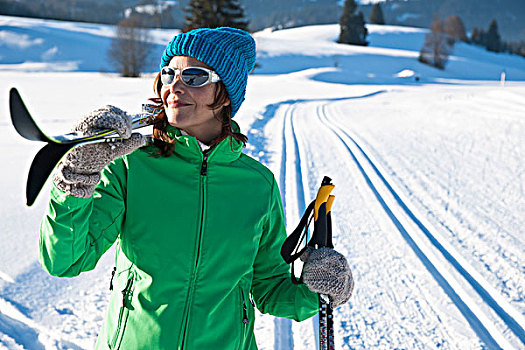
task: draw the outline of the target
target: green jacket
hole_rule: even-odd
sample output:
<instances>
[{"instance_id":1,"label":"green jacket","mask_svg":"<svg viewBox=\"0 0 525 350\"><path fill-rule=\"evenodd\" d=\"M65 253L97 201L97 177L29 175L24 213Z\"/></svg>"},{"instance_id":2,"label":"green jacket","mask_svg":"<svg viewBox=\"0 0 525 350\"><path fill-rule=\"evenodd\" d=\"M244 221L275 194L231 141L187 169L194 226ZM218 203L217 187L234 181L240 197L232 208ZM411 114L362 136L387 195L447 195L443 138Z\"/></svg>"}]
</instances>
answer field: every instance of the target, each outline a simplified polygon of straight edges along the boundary
<instances>
[{"instance_id":1,"label":"green jacket","mask_svg":"<svg viewBox=\"0 0 525 350\"><path fill-rule=\"evenodd\" d=\"M278 186L271 172L261 164L241 152L243 144L233 141L233 148L228 137L204 157L194 137L182 135L178 129L168 126L168 134L177 141L173 153L170 157L152 157L153 147L145 147L114 161L106 168L93 197L87 199L71 197L53 186L48 210L41 223L40 242L40 263L51 275L71 277L94 268L99 259L115 241L119 242L116 252L116 272L112 280L113 290L107 315L97 341L97 349L255 349L253 300L260 312L301 321L317 313L317 296L304 285L291 284L289 268L280 256L280 248L286 237L282 205Z\"/></svg>"}]
</instances>

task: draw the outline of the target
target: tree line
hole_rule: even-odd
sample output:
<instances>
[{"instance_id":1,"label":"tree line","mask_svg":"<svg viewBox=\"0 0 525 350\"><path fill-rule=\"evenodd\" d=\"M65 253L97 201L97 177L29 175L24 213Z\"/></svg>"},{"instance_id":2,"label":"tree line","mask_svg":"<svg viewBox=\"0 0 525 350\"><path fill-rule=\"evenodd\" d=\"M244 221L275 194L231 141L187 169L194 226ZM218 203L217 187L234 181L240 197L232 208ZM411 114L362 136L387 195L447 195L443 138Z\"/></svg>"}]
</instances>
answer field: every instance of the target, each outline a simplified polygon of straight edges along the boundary
<instances>
[{"instance_id":1,"label":"tree line","mask_svg":"<svg viewBox=\"0 0 525 350\"><path fill-rule=\"evenodd\" d=\"M486 31L476 28L472 31L470 37L467 36L463 22L456 14L448 17L443 21L437 17L433 21L429 32L425 37L425 41L420 51L419 61L433 66L440 69L444 69L455 42L463 42L480 46L491 52L505 52L520 55L525 57L525 41L518 42L514 43L504 42L499 34L497 21L494 18L490 23Z\"/></svg>"},{"instance_id":2,"label":"tree line","mask_svg":"<svg viewBox=\"0 0 525 350\"><path fill-rule=\"evenodd\" d=\"M515 43L504 43L499 34L496 20L492 21L486 31L475 27L469 38L462 20L456 14L448 17L443 21L436 17L432 23L430 31L425 37L425 41L420 51L419 61L433 66L440 69L444 69L455 42L459 41L482 46L490 51L499 52L510 52L525 56L525 42ZM117 35L108 54L112 60L116 61L115 65L124 76L139 76L141 68L136 68L132 66L144 66L146 58L142 53L147 52L148 35L145 27L149 25L142 14L133 12L117 26ZM185 17L183 31L204 27L210 27L229 26L245 30L249 29L249 21L240 0L191 0L184 9ZM355 0L345 0L339 21L340 27L339 43L364 46L368 44L366 39L368 32L364 15L358 6ZM368 19L368 23L381 25L386 23L380 3L375 3ZM131 54L129 58L118 53L131 51L131 49L140 51L136 54ZM134 44L131 35L139 38L143 45ZM161 12L159 8L159 23L161 23Z\"/></svg>"}]
</instances>

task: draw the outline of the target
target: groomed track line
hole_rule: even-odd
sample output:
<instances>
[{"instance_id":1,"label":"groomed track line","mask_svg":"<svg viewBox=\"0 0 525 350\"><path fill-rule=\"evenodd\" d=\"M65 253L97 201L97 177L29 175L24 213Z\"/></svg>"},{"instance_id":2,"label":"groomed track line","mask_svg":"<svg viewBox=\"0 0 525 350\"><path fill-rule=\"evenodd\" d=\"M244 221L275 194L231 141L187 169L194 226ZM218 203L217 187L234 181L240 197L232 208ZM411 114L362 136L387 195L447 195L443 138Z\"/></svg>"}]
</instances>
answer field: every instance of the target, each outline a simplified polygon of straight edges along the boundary
<instances>
[{"instance_id":1,"label":"groomed track line","mask_svg":"<svg viewBox=\"0 0 525 350\"><path fill-rule=\"evenodd\" d=\"M301 151L295 130L293 121L296 104L288 105L283 117L282 152L280 171L280 183L281 193L285 206L286 217L291 218L297 216L297 220L301 217L306 209L305 190L308 191L308 183L307 172L303 172L303 163L301 160ZM275 349L287 349L292 350L294 345L291 320L277 320L282 322L276 324L280 329L276 331ZM317 350L319 347L319 333L318 329L319 323L318 314L312 318L312 325L314 337L314 343ZM294 197L297 204L297 208L292 208L286 204L286 198ZM290 233L292 228L288 227ZM293 174L290 176L289 171ZM293 166L289 165L293 162Z\"/></svg>"},{"instance_id":2,"label":"groomed track line","mask_svg":"<svg viewBox=\"0 0 525 350\"><path fill-rule=\"evenodd\" d=\"M388 181L373 159L356 140L356 138L335 122L329 119L326 111L327 103L318 106L317 115L319 119L342 143L359 168L367 183L381 205L418 257L462 313L480 338L490 347L507 349L513 347L496 328L494 324L468 295L457 281L428 249L425 245L420 243L421 235L410 228L410 222L401 216L398 210L392 206L381 192L391 195L407 217L415 224L432 245L457 272L461 275L483 300L503 321L516 336L525 344L524 317L518 312L462 257L456 252L452 246L437 234L431 224L424 219L419 219L412 208L407 199L403 199L400 191L394 189L393 181ZM364 167L370 167L373 171L367 171Z\"/></svg>"},{"instance_id":3,"label":"groomed track line","mask_svg":"<svg viewBox=\"0 0 525 350\"><path fill-rule=\"evenodd\" d=\"M279 180L279 184L285 215L287 219L291 216L290 213L291 209L286 200L287 198L286 194L292 186L287 186L287 173L286 169L288 160L286 151L287 149L287 130L288 124L292 122L290 120L292 113L293 105L286 105L286 109L283 117L282 138L282 145L280 169ZM293 350L294 346L292 326L291 320L283 318L275 318L274 325L274 349Z\"/></svg>"}]
</instances>

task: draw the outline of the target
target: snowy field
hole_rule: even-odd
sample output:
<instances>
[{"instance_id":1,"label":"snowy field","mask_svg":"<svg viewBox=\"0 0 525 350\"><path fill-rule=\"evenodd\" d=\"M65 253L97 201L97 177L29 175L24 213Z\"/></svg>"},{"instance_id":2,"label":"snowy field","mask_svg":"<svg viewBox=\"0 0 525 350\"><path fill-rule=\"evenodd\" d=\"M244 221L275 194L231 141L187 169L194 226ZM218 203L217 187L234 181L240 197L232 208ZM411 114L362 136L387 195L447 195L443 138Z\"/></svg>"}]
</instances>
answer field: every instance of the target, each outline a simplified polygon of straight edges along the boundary
<instances>
[{"instance_id":1,"label":"snowy field","mask_svg":"<svg viewBox=\"0 0 525 350\"><path fill-rule=\"evenodd\" d=\"M388 26L369 26L369 47L337 45L338 25L327 25L256 33L259 66L250 77L246 101L235 118L250 141L246 152L266 164L274 172L283 194L289 233L294 228L305 207L314 196L324 175L330 176L336 186L334 207L335 247L349 259L356 283L355 293L348 304L335 310L336 349L521 349L525 347L525 58L488 52L476 47L458 43L444 72L417 63L418 52L424 40L424 29ZM32 208L25 207L25 182L31 159L42 145L22 140L9 123L8 88L17 87L37 122L50 134L67 131L75 119L101 105L113 104L131 112L138 112L141 104L152 95L152 72L138 79L124 79L113 73L105 55L112 33L112 27L0 16L0 158L2 162L0 252L0 349L90 349L94 345L109 298L109 283L114 257L110 249L93 271L72 279L60 279L48 276L37 263L39 222L47 202L49 182ZM258 314L255 332L260 349L315 349L314 320L297 323ZM175 31L154 31L154 58L149 71L154 72L162 47ZM506 84L499 83L502 70L506 73Z\"/></svg>"}]
</instances>

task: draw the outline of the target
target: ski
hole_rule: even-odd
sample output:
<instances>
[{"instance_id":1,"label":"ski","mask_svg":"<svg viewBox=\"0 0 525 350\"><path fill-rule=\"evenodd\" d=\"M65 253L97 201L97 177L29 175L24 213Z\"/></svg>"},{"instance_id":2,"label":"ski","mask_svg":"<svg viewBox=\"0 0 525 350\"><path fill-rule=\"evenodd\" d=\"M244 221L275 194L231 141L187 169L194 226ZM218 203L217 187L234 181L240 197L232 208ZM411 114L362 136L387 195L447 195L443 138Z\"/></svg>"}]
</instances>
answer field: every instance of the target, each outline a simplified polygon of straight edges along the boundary
<instances>
[{"instance_id":1,"label":"ski","mask_svg":"<svg viewBox=\"0 0 525 350\"><path fill-rule=\"evenodd\" d=\"M71 150L75 147L75 144L69 144L49 143L42 147L35 156L31 164L28 175L26 187L26 205L31 206L35 201L38 195L58 162Z\"/></svg>"},{"instance_id":2,"label":"ski","mask_svg":"<svg viewBox=\"0 0 525 350\"><path fill-rule=\"evenodd\" d=\"M92 135L84 135L74 132L56 136L48 136L39 128L29 112L16 88L11 88L10 93L9 105L12 124L19 135L28 140L34 141L38 141L47 143L35 156L31 164L29 171L26 188L26 205L31 206L55 167L64 156L75 147L88 144L103 142L113 142L121 139L117 132L111 129L102 130ZM143 112L132 117L132 130L151 125L156 121L155 118L159 111L153 105L145 104L142 106Z\"/></svg>"},{"instance_id":3,"label":"ski","mask_svg":"<svg viewBox=\"0 0 525 350\"><path fill-rule=\"evenodd\" d=\"M75 132L54 136L49 136L42 132L34 120L29 112L16 88L11 88L10 93L10 111L12 123L19 135L29 140L46 142L50 143L71 144L82 143L90 141L99 140L104 138L117 139L119 138L117 131L109 129L103 130L91 135L85 135ZM133 130L153 124L157 113L154 105L144 104L142 105L143 112L132 117L132 128Z\"/></svg>"}]
</instances>

